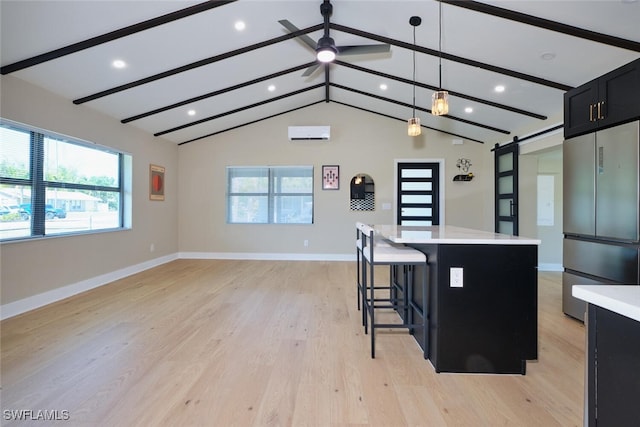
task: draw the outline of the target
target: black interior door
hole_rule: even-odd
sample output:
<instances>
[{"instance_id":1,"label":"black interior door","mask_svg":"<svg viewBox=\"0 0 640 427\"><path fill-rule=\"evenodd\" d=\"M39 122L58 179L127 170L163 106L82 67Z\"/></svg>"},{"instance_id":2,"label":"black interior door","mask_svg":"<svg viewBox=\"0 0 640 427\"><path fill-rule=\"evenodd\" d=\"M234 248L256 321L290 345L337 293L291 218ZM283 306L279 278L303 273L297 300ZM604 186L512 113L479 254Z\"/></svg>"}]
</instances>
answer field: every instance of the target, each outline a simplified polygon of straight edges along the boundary
<instances>
[{"instance_id":1,"label":"black interior door","mask_svg":"<svg viewBox=\"0 0 640 427\"><path fill-rule=\"evenodd\" d=\"M518 211L518 162L519 146L517 140L502 146L496 145L493 150L495 155L495 221L495 232L517 236L519 234Z\"/></svg>"},{"instance_id":2,"label":"black interior door","mask_svg":"<svg viewBox=\"0 0 640 427\"><path fill-rule=\"evenodd\" d=\"M415 162L417 163L398 163L397 170L397 225L406 225L427 226L440 224L439 211L439 163Z\"/></svg>"}]
</instances>

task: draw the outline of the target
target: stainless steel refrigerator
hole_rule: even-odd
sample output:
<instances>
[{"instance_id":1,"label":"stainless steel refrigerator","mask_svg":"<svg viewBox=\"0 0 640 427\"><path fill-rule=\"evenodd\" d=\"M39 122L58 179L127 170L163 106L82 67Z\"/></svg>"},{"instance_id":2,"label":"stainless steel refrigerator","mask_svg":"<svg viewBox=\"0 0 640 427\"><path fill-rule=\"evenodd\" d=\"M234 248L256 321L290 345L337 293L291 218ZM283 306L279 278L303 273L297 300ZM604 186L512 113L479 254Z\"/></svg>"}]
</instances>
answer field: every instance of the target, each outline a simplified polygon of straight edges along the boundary
<instances>
[{"instance_id":1,"label":"stainless steel refrigerator","mask_svg":"<svg viewBox=\"0 0 640 427\"><path fill-rule=\"evenodd\" d=\"M640 240L639 212L640 170L639 159L640 122L636 121L565 140L563 146L563 228L564 234L563 257L563 312L583 321L586 308L586 303L571 297L571 286L578 284L640 284L639 258Z\"/></svg>"}]
</instances>

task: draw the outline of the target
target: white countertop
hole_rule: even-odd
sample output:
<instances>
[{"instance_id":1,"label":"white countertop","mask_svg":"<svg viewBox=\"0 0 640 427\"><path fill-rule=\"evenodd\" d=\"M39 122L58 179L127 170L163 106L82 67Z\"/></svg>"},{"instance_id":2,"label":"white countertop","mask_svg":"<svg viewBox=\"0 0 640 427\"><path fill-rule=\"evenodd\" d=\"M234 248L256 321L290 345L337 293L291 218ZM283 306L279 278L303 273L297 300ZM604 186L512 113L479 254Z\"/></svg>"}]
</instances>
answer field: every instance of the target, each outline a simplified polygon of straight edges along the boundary
<instances>
[{"instance_id":1,"label":"white countertop","mask_svg":"<svg viewBox=\"0 0 640 427\"><path fill-rule=\"evenodd\" d=\"M542 242L537 239L502 234L447 225L441 226L409 226L387 225L375 225L374 228L377 234L395 243L412 244L480 244L503 245L538 245Z\"/></svg>"},{"instance_id":2,"label":"white countertop","mask_svg":"<svg viewBox=\"0 0 640 427\"><path fill-rule=\"evenodd\" d=\"M640 286L634 285L574 285L572 288L572 295L577 298L640 322Z\"/></svg>"}]
</instances>

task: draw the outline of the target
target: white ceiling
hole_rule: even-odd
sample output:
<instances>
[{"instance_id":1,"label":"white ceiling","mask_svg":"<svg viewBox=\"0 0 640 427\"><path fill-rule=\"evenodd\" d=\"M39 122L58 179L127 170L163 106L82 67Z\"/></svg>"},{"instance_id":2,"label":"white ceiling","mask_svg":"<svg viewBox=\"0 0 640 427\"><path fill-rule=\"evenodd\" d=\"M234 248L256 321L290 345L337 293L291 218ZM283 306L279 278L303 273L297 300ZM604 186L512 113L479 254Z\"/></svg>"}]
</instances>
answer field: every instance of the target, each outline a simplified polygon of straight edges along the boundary
<instances>
[{"instance_id":1,"label":"white ceiling","mask_svg":"<svg viewBox=\"0 0 640 427\"><path fill-rule=\"evenodd\" d=\"M6 66L201 3L192 1L1 1L1 63L4 74L10 74L59 94L71 102L125 85L126 89L80 103L122 120L180 103L173 108L124 123L181 144L326 100L327 75L330 100L406 121L412 114L412 59L413 29L408 18L420 15L423 23L415 29L417 47L438 50L438 1L332 0L331 25L348 27L346 32L332 27L330 33L338 45L376 44L388 39L398 42L386 53L338 57L344 64L331 64L326 75L323 66L309 77L301 77L305 68L249 85L245 83L314 61L314 53L296 37L234 55L228 53L289 34L278 21L285 18L300 29L323 24L319 0L272 1L268 0L241 0L220 5L198 13L8 73ZM442 2L442 87L461 96L451 96L449 117L435 117L428 113L432 90L419 85L438 86L438 57L418 51L416 55L416 101L422 125L467 139L492 144L562 124L563 89L542 84L535 79L549 81L564 87L574 87L640 57L640 2L636 0L580 1L517 1L465 2L472 5L493 6L633 42L625 49ZM512 76L447 59L451 55L529 76ZM475 98L529 112L544 119L479 102ZM114 69L110 63L117 58L127 62L125 69ZM236 21L245 21L247 28L240 32L233 28ZM187 65L188 70L167 76L161 74ZM321 28L308 34L315 41L324 34ZM500 83L507 88L502 94L492 90ZM542 54L553 54L552 60L542 59ZM192 99L207 94L216 94L199 100ZM384 92L378 87L384 82L388 87ZM366 38L349 33L368 33ZM129 85L146 78L145 84ZM473 113L464 112L465 107L473 107ZM196 116L186 114L192 108ZM224 59L213 61L220 54Z\"/></svg>"}]
</instances>

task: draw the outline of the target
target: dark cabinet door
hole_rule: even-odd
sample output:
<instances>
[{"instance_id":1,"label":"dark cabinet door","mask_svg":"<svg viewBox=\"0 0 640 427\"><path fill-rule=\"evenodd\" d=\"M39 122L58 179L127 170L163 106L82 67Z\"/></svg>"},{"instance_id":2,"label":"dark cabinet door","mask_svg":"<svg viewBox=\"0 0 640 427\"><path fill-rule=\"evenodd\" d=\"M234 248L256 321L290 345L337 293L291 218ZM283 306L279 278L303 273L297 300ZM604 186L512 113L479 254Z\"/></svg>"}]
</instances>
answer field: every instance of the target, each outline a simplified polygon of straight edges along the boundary
<instances>
[{"instance_id":1,"label":"dark cabinet door","mask_svg":"<svg viewBox=\"0 0 640 427\"><path fill-rule=\"evenodd\" d=\"M597 123L599 127L612 125L636 118L640 116L640 59L604 75L598 81L598 91L600 106L596 109L600 108L600 115Z\"/></svg>"},{"instance_id":2,"label":"dark cabinet door","mask_svg":"<svg viewBox=\"0 0 640 427\"><path fill-rule=\"evenodd\" d=\"M605 427L637 426L640 419L640 408L638 401L640 394L640 322L599 307L589 304L588 321L588 413L590 426Z\"/></svg>"},{"instance_id":3,"label":"dark cabinet door","mask_svg":"<svg viewBox=\"0 0 640 427\"><path fill-rule=\"evenodd\" d=\"M598 87L598 81L593 81L564 93L564 133L565 139L597 129L598 125L597 119Z\"/></svg>"},{"instance_id":4,"label":"dark cabinet door","mask_svg":"<svg viewBox=\"0 0 640 427\"><path fill-rule=\"evenodd\" d=\"M606 74L599 78L564 93L564 133L565 139L640 118L640 58Z\"/></svg>"}]
</instances>

